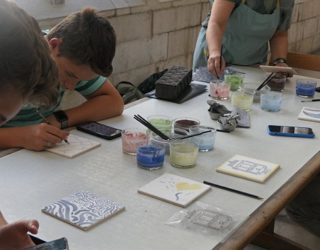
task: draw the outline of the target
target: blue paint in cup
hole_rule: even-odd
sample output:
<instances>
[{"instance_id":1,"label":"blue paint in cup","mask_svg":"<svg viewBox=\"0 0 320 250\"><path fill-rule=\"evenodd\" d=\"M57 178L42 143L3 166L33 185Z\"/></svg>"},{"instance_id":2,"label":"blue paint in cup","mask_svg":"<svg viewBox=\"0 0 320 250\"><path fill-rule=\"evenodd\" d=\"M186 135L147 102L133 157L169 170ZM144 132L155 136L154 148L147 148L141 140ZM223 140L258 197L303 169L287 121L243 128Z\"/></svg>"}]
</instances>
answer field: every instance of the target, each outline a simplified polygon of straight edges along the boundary
<instances>
[{"instance_id":1,"label":"blue paint in cup","mask_svg":"<svg viewBox=\"0 0 320 250\"><path fill-rule=\"evenodd\" d=\"M151 145L146 145L148 146L143 146L138 148L137 151L137 155L136 157L138 166L144 169L153 170L161 168L163 166L165 155L165 148L153 146Z\"/></svg>"},{"instance_id":2,"label":"blue paint in cup","mask_svg":"<svg viewBox=\"0 0 320 250\"><path fill-rule=\"evenodd\" d=\"M216 130L215 129L211 129L211 131L207 133L202 134L197 136L192 137L191 139L194 143L198 145L200 153L201 152L206 152L211 151L214 149L215 139ZM195 134L200 133L206 131L210 130L209 129L205 127L195 127L190 129L191 134Z\"/></svg>"},{"instance_id":3,"label":"blue paint in cup","mask_svg":"<svg viewBox=\"0 0 320 250\"><path fill-rule=\"evenodd\" d=\"M263 110L271 112L276 112L280 111L281 107L282 99L282 93L277 91L264 91L261 93L260 102L260 106Z\"/></svg>"},{"instance_id":4,"label":"blue paint in cup","mask_svg":"<svg viewBox=\"0 0 320 250\"><path fill-rule=\"evenodd\" d=\"M317 82L313 80L309 79L298 79L296 82L296 93L298 96L307 97L313 97L315 93L316 85L317 87Z\"/></svg>"}]
</instances>

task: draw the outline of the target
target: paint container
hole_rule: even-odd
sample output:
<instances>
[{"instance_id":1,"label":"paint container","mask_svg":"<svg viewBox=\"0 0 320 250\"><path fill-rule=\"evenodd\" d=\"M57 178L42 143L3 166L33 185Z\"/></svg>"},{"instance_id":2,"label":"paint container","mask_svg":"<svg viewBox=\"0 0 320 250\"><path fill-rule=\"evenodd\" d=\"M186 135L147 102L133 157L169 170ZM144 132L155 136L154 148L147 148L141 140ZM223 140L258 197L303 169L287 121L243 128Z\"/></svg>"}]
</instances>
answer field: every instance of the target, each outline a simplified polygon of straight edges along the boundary
<instances>
[{"instance_id":1,"label":"paint container","mask_svg":"<svg viewBox=\"0 0 320 250\"><path fill-rule=\"evenodd\" d=\"M136 155L136 152L138 147L147 145L148 141L148 139L147 135L144 130L135 128L132 128L128 129L122 130L122 136L121 134L122 142L122 147L123 153L126 153L132 155Z\"/></svg>"},{"instance_id":2,"label":"paint container","mask_svg":"<svg viewBox=\"0 0 320 250\"><path fill-rule=\"evenodd\" d=\"M317 82L316 80L308 79L297 79L296 82L296 95L303 97L308 97L306 98L312 97L314 96L316 87L317 86Z\"/></svg>"},{"instance_id":3,"label":"paint container","mask_svg":"<svg viewBox=\"0 0 320 250\"><path fill-rule=\"evenodd\" d=\"M272 91L283 91L283 90L285 86L286 80L287 82L287 77L285 75L281 74L276 74L276 76L275 76L269 81L267 85L269 86Z\"/></svg>"},{"instance_id":4,"label":"paint container","mask_svg":"<svg viewBox=\"0 0 320 250\"><path fill-rule=\"evenodd\" d=\"M282 99L282 93L278 91L276 91L264 90L263 92L262 90L260 101L260 106L263 110L271 112L276 112L280 111L281 107Z\"/></svg>"},{"instance_id":5,"label":"paint container","mask_svg":"<svg viewBox=\"0 0 320 250\"><path fill-rule=\"evenodd\" d=\"M190 168L195 166L197 160L199 148L198 145L188 138L189 139L180 139L174 140L170 142L170 163L173 167L182 168Z\"/></svg>"},{"instance_id":6,"label":"paint container","mask_svg":"<svg viewBox=\"0 0 320 250\"><path fill-rule=\"evenodd\" d=\"M189 118L185 117L187 118L178 118L174 120L174 126L173 124L174 129L174 133L180 135L188 135L189 131L189 128L193 127L198 126L200 125L200 121L193 118Z\"/></svg>"},{"instance_id":7,"label":"paint container","mask_svg":"<svg viewBox=\"0 0 320 250\"><path fill-rule=\"evenodd\" d=\"M229 84L231 92L232 91L236 91L242 87L243 87L244 79L245 74L238 72L229 72L231 73L225 72L224 77L224 81L228 84Z\"/></svg>"},{"instance_id":8,"label":"paint container","mask_svg":"<svg viewBox=\"0 0 320 250\"><path fill-rule=\"evenodd\" d=\"M215 99L221 100L225 100L229 99L230 87L231 86L222 80L216 79L210 82L210 96Z\"/></svg>"},{"instance_id":9,"label":"paint container","mask_svg":"<svg viewBox=\"0 0 320 250\"><path fill-rule=\"evenodd\" d=\"M165 157L165 149L161 147L151 146L153 145L148 145L146 146L142 146L137 149L137 155L136 157L138 166L144 169L151 170L159 169L159 168L163 167L163 165Z\"/></svg>"},{"instance_id":10,"label":"paint container","mask_svg":"<svg viewBox=\"0 0 320 250\"><path fill-rule=\"evenodd\" d=\"M216 130L212 128L212 129L204 127L196 127L194 128L190 128L190 134L195 134L211 130L211 131L197 136L191 137L191 139L199 148L199 152L205 152L212 151L214 148L216 132Z\"/></svg>"},{"instance_id":11,"label":"paint container","mask_svg":"<svg viewBox=\"0 0 320 250\"><path fill-rule=\"evenodd\" d=\"M170 135L172 128L172 119L168 118L170 117L159 115L152 115L147 118L149 122L159 130L165 134L168 135Z\"/></svg>"},{"instance_id":12,"label":"paint container","mask_svg":"<svg viewBox=\"0 0 320 250\"><path fill-rule=\"evenodd\" d=\"M255 90L247 88L242 88L232 93L231 100L231 104L235 107L237 107L246 111L250 111L253 101L254 96L255 94Z\"/></svg>"},{"instance_id":13,"label":"paint container","mask_svg":"<svg viewBox=\"0 0 320 250\"><path fill-rule=\"evenodd\" d=\"M165 149L165 153L169 155L170 150L169 141L163 139L154 133L153 132L149 132L148 135L148 144L153 146L160 147ZM172 134L170 134L170 137L172 137Z\"/></svg>"}]
</instances>

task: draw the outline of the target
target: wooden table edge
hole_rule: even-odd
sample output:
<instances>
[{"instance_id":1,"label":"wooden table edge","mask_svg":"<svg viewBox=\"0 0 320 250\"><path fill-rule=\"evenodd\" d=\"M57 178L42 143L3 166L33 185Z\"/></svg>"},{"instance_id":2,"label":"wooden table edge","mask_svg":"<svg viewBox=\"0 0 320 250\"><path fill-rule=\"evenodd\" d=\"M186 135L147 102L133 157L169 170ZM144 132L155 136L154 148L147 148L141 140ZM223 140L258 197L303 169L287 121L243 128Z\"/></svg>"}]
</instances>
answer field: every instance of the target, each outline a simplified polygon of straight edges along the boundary
<instances>
[{"instance_id":1,"label":"wooden table edge","mask_svg":"<svg viewBox=\"0 0 320 250\"><path fill-rule=\"evenodd\" d=\"M253 212L247 220L243 223L222 242L212 249L214 250L241 249L250 243L258 234L262 232L284 207L313 179L320 171L320 151L319 151L298 171L277 191L264 202L258 209Z\"/></svg>"}]
</instances>

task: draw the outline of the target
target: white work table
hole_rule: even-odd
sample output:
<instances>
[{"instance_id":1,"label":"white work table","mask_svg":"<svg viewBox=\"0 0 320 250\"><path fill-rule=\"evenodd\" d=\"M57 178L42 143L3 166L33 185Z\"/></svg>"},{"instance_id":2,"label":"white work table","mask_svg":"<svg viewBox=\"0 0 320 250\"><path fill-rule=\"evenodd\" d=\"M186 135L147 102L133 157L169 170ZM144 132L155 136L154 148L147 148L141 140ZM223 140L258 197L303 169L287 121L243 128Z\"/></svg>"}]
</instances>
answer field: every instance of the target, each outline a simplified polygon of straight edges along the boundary
<instances>
[{"instance_id":1,"label":"white work table","mask_svg":"<svg viewBox=\"0 0 320 250\"><path fill-rule=\"evenodd\" d=\"M137 167L134 156L122 154L121 138L110 141L100 139L75 130L75 134L102 142L102 146L70 160L48 152L36 152L21 150L0 159L0 183L1 210L10 222L22 218L37 218L40 222L39 238L50 240L62 237L67 237L71 249L135 249L139 250L148 249L186 249L210 249L235 237L254 212L266 205L276 192L319 151L320 127L318 123L298 120L297 116L303 106L318 107L320 103L300 103L301 98L295 95L295 77L285 86L282 110L274 113L261 110L258 103L254 103L251 113L251 129L238 128L230 133L217 133L214 151L199 154L197 165L189 169L180 169L170 166L167 156L163 169L148 171ZM164 173L172 173L201 182L205 180L257 195L265 199L259 200L215 188L198 199L202 202L220 208L227 213L236 215L238 221L232 232L207 235L172 227L165 224L169 217L183 208L137 193L137 189ZM85 232L42 213L41 208L65 196L80 190L87 190L109 198L122 204L126 207L125 211ZM207 101L209 97L207 92L182 104L178 104L152 99L140 102L125 109L122 116L107 120L102 122L122 129L143 126L133 119L133 114L139 114L145 117L152 115L166 115L172 118L183 117L192 117L200 120L202 124L218 128L218 124L209 118ZM281 168L263 184L257 183L215 172L216 168L235 154L239 154L279 164ZM269 136L266 127L270 124L305 126L313 128L317 138L311 139ZM258 86L266 76L259 69L241 68L241 71L247 71L246 80L250 86ZM231 108L230 101L220 102ZM291 196L282 198L286 200L293 198ZM279 206L271 214L280 210ZM193 208L194 203L185 209ZM245 244L240 240L238 244ZM281 203L281 197L277 196ZM248 237L252 237L252 232Z\"/></svg>"}]
</instances>

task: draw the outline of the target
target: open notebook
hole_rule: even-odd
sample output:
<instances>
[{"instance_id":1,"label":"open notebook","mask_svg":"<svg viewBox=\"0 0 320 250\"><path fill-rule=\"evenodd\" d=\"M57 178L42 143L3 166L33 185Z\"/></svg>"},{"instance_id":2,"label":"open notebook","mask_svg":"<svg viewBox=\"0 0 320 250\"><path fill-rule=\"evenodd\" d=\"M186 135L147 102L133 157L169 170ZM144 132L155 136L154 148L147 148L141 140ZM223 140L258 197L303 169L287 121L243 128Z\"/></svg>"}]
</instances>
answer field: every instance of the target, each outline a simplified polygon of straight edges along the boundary
<instances>
[{"instance_id":1,"label":"open notebook","mask_svg":"<svg viewBox=\"0 0 320 250\"><path fill-rule=\"evenodd\" d=\"M200 196L211 189L211 187L205 184L196 181L175 175L169 174L163 174L163 175L140 188L138 190L139 193L147 195L182 207L186 207L188 205Z\"/></svg>"},{"instance_id":2,"label":"open notebook","mask_svg":"<svg viewBox=\"0 0 320 250\"><path fill-rule=\"evenodd\" d=\"M61 199L43 208L42 211L43 212L65 222L66 222L85 231L107 219L116 214L124 210L125 207L118 203L104 197L100 197L90 192L86 191L81 191L68 196Z\"/></svg>"},{"instance_id":3,"label":"open notebook","mask_svg":"<svg viewBox=\"0 0 320 250\"><path fill-rule=\"evenodd\" d=\"M280 166L276 164L240 155L236 155L230 159L217 168L216 171L219 172L250 180L262 183L266 181Z\"/></svg>"},{"instance_id":4,"label":"open notebook","mask_svg":"<svg viewBox=\"0 0 320 250\"><path fill-rule=\"evenodd\" d=\"M48 151L65 157L72 158L83 153L88 151L101 145L100 142L99 142L79 136L74 134L69 134L68 139L69 144L63 141L54 147L46 149Z\"/></svg>"}]
</instances>

